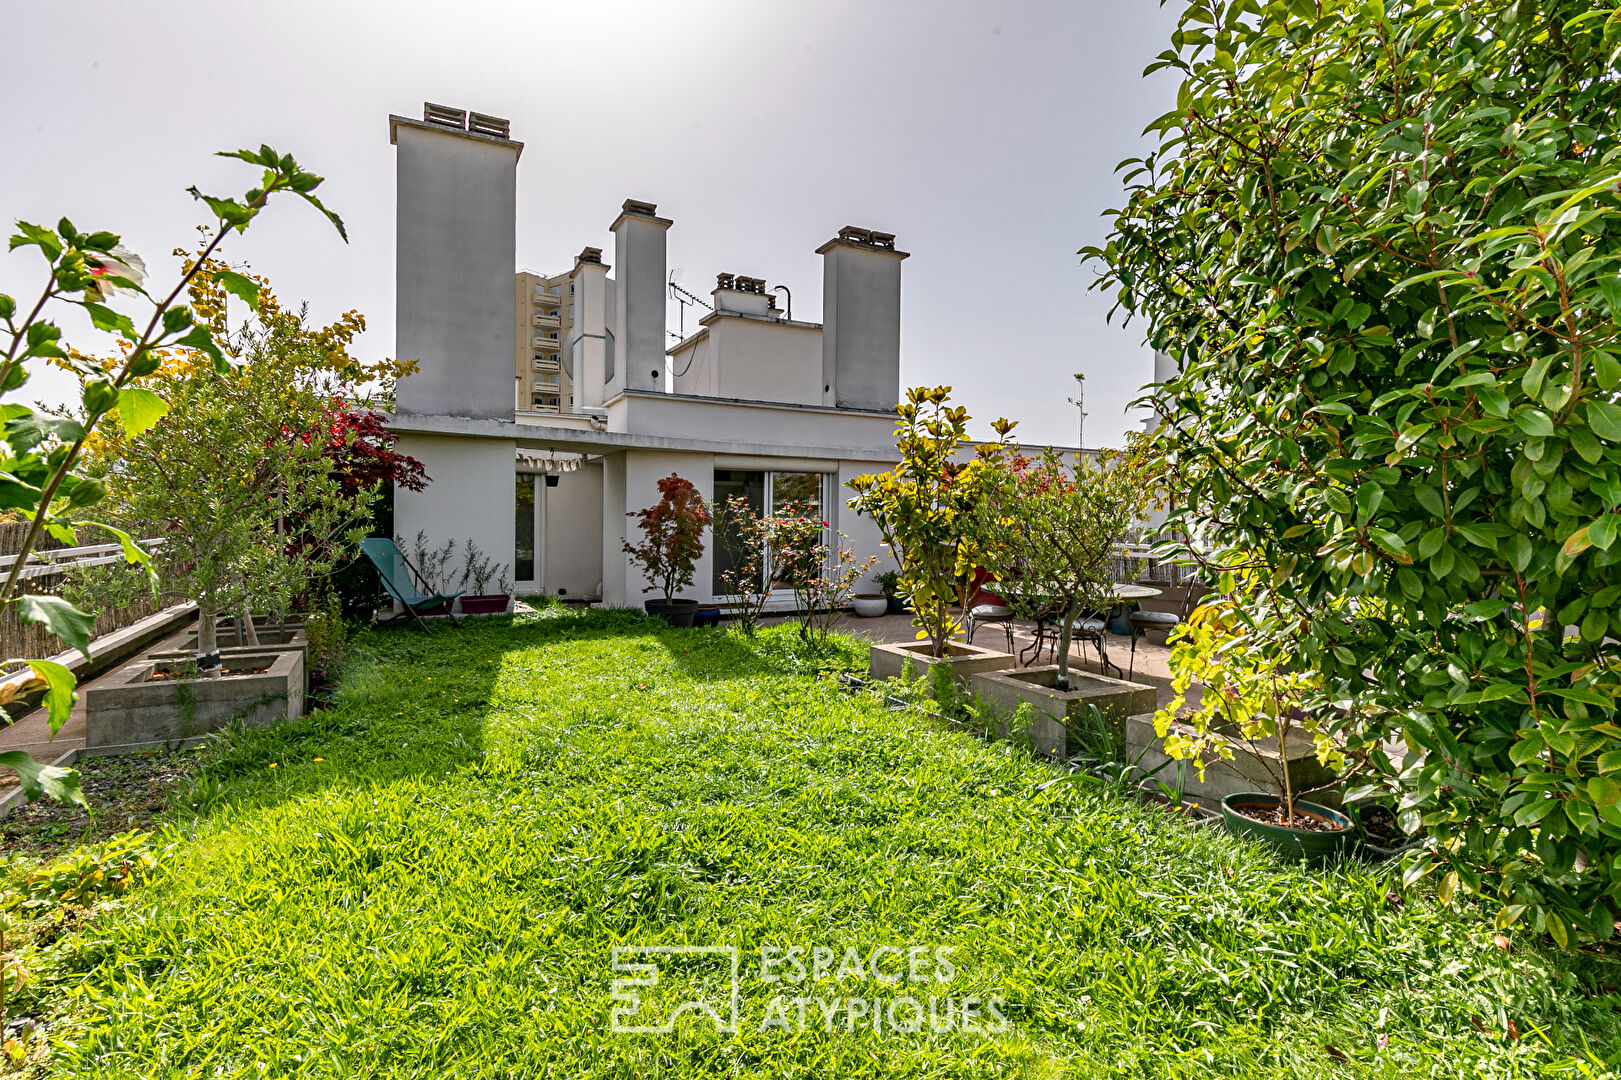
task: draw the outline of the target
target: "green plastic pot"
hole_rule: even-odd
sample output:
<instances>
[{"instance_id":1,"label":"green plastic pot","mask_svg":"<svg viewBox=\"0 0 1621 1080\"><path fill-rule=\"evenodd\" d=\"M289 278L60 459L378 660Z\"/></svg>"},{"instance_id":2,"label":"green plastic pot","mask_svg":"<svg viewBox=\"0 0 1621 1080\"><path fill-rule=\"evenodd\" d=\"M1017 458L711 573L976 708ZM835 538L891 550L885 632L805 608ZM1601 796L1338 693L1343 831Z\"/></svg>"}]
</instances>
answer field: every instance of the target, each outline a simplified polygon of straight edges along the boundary
<instances>
[{"instance_id":1,"label":"green plastic pot","mask_svg":"<svg viewBox=\"0 0 1621 1080\"><path fill-rule=\"evenodd\" d=\"M1339 825L1339 829L1331 832L1299 829L1257 821L1237 811L1234 807L1244 805L1276 809L1282 802L1281 796L1259 792L1243 792L1222 797L1221 808L1225 826L1232 835L1263 841L1288 858L1320 862L1342 854L1355 838L1356 830L1350 818L1342 812L1299 799L1294 800L1295 812L1306 812Z\"/></svg>"}]
</instances>

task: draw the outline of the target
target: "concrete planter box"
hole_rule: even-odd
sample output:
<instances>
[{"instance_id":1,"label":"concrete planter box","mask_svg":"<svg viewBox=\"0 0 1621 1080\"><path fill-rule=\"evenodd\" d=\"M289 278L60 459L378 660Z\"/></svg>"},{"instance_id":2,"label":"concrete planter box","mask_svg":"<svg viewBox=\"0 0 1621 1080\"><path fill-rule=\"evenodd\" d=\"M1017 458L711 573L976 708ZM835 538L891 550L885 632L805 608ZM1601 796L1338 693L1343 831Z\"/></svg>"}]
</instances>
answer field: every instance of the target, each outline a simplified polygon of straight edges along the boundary
<instances>
[{"instance_id":1,"label":"concrete planter box","mask_svg":"<svg viewBox=\"0 0 1621 1080\"><path fill-rule=\"evenodd\" d=\"M875 644L870 648L869 665L872 677L876 679L890 679L899 677L907 661L911 661L915 675L926 679L933 665L946 664L952 668L959 683L966 686L972 676L984 672L1014 668L1015 658L1010 654L959 642L948 643L943 658L935 658L930 655L931 645L926 641L912 643L890 644Z\"/></svg>"},{"instance_id":2,"label":"concrete planter box","mask_svg":"<svg viewBox=\"0 0 1621 1080\"><path fill-rule=\"evenodd\" d=\"M112 675L83 689L86 714L86 749L115 748L134 749L194 740L237 719L250 726L264 726L300 716L303 710L305 690L305 661L301 650L245 652L226 658L226 669L268 667L262 674L227 675L214 679L184 679L150 680L154 671L173 671L183 667L183 661L146 658L130 663Z\"/></svg>"},{"instance_id":3,"label":"concrete planter box","mask_svg":"<svg viewBox=\"0 0 1621 1080\"><path fill-rule=\"evenodd\" d=\"M301 624L289 623L282 631L273 626L255 626L261 644L236 646L234 633L221 632L218 639L219 651L226 667L243 666L239 661L244 657L291 650L299 652L305 679L304 689L309 690L308 640ZM184 634L164 642L156 649L146 654L146 659L166 662L189 661L195 658L197 645L197 632L195 628Z\"/></svg>"},{"instance_id":4,"label":"concrete planter box","mask_svg":"<svg viewBox=\"0 0 1621 1080\"><path fill-rule=\"evenodd\" d=\"M1076 751L1064 722L1078 720L1089 706L1097 706L1116 741L1124 743L1128 716L1156 707L1156 692L1153 687L1070 669L1071 691L1056 690L1058 669L1055 664L1021 669L974 674L970 684L974 693L1010 718L1021 703L1028 702L1036 711L1028 735L1036 751L1044 757L1063 758Z\"/></svg>"},{"instance_id":5,"label":"concrete planter box","mask_svg":"<svg viewBox=\"0 0 1621 1080\"><path fill-rule=\"evenodd\" d=\"M1126 728L1127 755L1148 773L1165 763L1165 767L1154 773L1156 779L1179 788L1187 795L1215 807L1223 796L1248 792L1260 792L1282 795L1272 773L1281 771L1275 743L1264 742L1251 749L1246 743L1234 742L1232 761L1216 759L1207 764L1202 782L1197 769L1190 763L1171 760L1163 751L1163 741L1155 732L1152 711L1128 717ZM1288 777L1292 788L1297 794L1335 782L1335 774L1318 761L1311 738L1298 734L1289 747ZM1306 798L1336 808L1341 805L1341 796L1336 790L1315 791ZM1192 736L1192 729L1178 722L1170 731Z\"/></svg>"}]
</instances>

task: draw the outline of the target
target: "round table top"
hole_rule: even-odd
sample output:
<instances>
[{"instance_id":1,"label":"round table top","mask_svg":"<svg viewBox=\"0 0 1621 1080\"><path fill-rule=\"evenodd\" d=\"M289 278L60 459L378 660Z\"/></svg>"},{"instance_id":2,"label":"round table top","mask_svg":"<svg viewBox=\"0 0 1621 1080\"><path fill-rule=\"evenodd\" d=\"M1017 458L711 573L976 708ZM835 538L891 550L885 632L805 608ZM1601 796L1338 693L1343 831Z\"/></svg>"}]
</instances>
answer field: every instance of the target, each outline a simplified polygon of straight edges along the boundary
<instances>
[{"instance_id":1,"label":"round table top","mask_svg":"<svg viewBox=\"0 0 1621 1080\"><path fill-rule=\"evenodd\" d=\"M1126 601L1146 599L1162 595L1162 590L1154 587L1134 584L1115 584L1114 589L1114 595L1116 599Z\"/></svg>"}]
</instances>

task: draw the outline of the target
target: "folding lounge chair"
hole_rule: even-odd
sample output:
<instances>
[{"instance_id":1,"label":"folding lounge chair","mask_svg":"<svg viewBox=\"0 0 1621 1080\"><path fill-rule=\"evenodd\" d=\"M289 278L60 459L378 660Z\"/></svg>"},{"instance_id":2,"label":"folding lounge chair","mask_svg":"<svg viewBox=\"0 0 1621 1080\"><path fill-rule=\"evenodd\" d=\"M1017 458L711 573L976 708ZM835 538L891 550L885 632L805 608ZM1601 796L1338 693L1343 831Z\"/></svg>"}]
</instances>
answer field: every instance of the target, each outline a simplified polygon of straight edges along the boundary
<instances>
[{"instance_id":1,"label":"folding lounge chair","mask_svg":"<svg viewBox=\"0 0 1621 1080\"><path fill-rule=\"evenodd\" d=\"M452 611L453 602L463 594L423 593L422 588L430 584L409 561L394 541L386 538L368 538L361 541L362 551L376 568L387 592L402 605L406 613L427 633L432 630L422 617L424 613L436 613L441 610L450 617L453 625L460 627ZM387 621L395 621L406 616L398 616Z\"/></svg>"}]
</instances>

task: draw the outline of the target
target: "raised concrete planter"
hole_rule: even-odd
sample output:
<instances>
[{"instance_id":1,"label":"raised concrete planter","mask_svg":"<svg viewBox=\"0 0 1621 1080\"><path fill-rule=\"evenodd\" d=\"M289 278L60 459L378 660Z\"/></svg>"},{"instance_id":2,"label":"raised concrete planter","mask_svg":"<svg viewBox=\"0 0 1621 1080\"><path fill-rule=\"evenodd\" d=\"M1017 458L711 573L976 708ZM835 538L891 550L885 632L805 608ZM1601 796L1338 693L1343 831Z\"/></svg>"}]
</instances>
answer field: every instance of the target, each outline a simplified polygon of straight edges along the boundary
<instances>
[{"instance_id":1,"label":"raised concrete planter","mask_svg":"<svg viewBox=\"0 0 1621 1080\"><path fill-rule=\"evenodd\" d=\"M1127 756L1159 781L1178 787L1187 795L1215 807L1225 795L1259 791L1282 795L1273 772L1281 773L1275 742L1260 743L1253 749L1241 742L1233 743L1234 759L1208 762L1202 782L1197 769L1191 763L1172 760L1163 752L1163 740L1156 734L1152 711L1128 717L1126 725ZM1290 741L1288 771L1290 785L1297 794L1335 782L1335 773L1319 762L1311 739L1302 735ZM1338 808L1341 804L1341 795L1333 789L1310 793L1309 800ZM1172 726L1172 732L1193 735L1191 728L1179 723Z\"/></svg>"},{"instance_id":2,"label":"raised concrete planter","mask_svg":"<svg viewBox=\"0 0 1621 1080\"><path fill-rule=\"evenodd\" d=\"M306 675L308 675L308 640L301 625L290 624L283 630L272 627L256 629L260 644L236 646L234 634L227 636L222 632L218 641L220 653L227 667L233 666L233 662L240 657L280 651L295 650L301 654ZM162 661L187 661L195 658L198 633L194 630L161 643L159 647L146 654L147 659Z\"/></svg>"},{"instance_id":3,"label":"raised concrete planter","mask_svg":"<svg viewBox=\"0 0 1621 1080\"><path fill-rule=\"evenodd\" d=\"M1073 742L1065 722L1079 719L1088 706L1097 706L1116 741L1124 743L1128 716L1156 706L1156 690L1152 687L1072 669L1069 674L1071 688L1068 692L1056 689L1058 670L1056 664L1027 668L974 674L970 688L983 700L1011 718L1021 702L1030 703L1039 715L1032 719L1028 735L1036 751L1046 758L1066 757L1079 749Z\"/></svg>"},{"instance_id":4,"label":"raised concrete planter","mask_svg":"<svg viewBox=\"0 0 1621 1080\"><path fill-rule=\"evenodd\" d=\"M972 676L984 672L1014 668L1015 658L1010 654L959 642L947 643L944 657L936 658L930 655L931 645L926 641L912 643L876 644L870 648L869 665L872 677L876 679L898 678L909 659L916 676L926 678L932 665L948 664L955 673L958 682L966 686Z\"/></svg>"},{"instance_id":5,"label":"raised concrete planter","mask_svg":"<svg viewBox=\"0 0 1621 1080\"><path fill-rule=\"evenodd\" d=\"M183 670L182 661L146 659L135 661L83 691L86 713L86 749L137 749L193 740L238 719L250 726L263 726L302 715L305 690L304 654L299 650L236 654L226 660L226 669L268 667L264 673L224 676L213 679L173 679L151 681L152 672Z\"/></svg>"}]
</instances>

